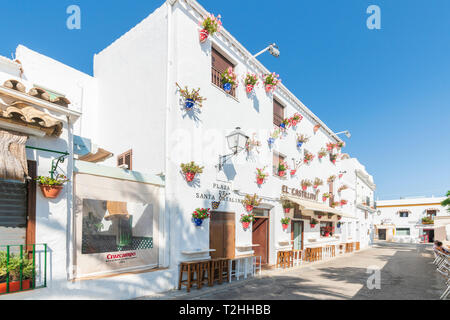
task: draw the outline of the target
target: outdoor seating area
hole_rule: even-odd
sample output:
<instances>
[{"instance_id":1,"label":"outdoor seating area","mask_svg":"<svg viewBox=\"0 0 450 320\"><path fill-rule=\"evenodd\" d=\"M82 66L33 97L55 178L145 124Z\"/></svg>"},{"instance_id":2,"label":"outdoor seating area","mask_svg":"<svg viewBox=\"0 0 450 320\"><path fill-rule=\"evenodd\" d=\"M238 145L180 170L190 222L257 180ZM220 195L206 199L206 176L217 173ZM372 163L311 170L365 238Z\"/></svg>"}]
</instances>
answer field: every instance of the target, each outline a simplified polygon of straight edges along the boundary
<instances>
[{"instance_id":1,"label":"outdoor seating area","mask_svg":"<svg viewBox=\"0 0 450 320\"><path fill-rule=\"evenodd\" d=\"M450 294L450 255L438 250L434 248L433 250L435 258L433 262L436 266L436 271L440 273L442 275L443 279L445 282L446 288L440 297L441 300L445 300Z\"/></svg>"},{"instance_id":2,"label":"outdoor seating area","mask_svg":"<svg viewBox=\"0 0 450 320\"><path fill-rule=\"evenodd\" d=\"M360 250L360 242L349 242L340 244L319 246L315 247L309 247L302 250L281 250L277 252L277 259L276 268L290 268L296 266L302 265L303 262L307 262L310 263L332 258L345 253L349 253Z\"/></svg>"},{"instance_id":3,"label":"outdoor seating area","mask_svg":"<svg viewBox=\"0 0 450 320\"><path fill-rule=\"evenodd\" d=\"M181 262L179 268L179 273L178 290L185 286L188 293L190 290L194 285L197 289L201 289L204 286L211 286L228 282L230 283L234 280L247 279L248 276L252 276L261 275L261 256L251 255L247 255L228 259L229 258L222 258Z\"/></svg>"}]
</instances>

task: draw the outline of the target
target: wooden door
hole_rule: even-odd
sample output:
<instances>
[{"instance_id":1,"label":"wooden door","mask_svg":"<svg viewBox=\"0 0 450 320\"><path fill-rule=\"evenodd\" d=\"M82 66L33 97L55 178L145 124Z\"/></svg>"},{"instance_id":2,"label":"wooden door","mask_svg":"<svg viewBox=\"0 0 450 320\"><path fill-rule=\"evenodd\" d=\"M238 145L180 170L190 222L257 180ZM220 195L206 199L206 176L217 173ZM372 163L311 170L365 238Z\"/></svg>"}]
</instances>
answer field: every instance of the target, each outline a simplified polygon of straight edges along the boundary
<instances>
[{"instance_id":1,"label":"wooden door","mask_svg":"<svg viewBox=\"0 0 450 320\"><path fill-rule=\"evenodd\" d=\"M303 221L292 221L291 232L291 240L293 240L293 249L296 250L303 250L303 229L304 231L303 225Z\"/></svg>"},{"instance_id":2,"label":"wooden door","mask_svg":"<svg viewBox=\"0 0 450 320\"><path fill-rule=\"evenodd\" d=\"M211 253L211 258L234 258L235 254L235 214L227 212L212 212L210 220L210 249L215 249L216 251Z\"/></svg>"},{"instance_id":3,"label":"wooden door","mask_svg":"<svg viewBox=\"0 0 450 320\"><path fill-rule=\"evenodd\" d=\"M379 240L386 240L386 229L379 229L378 232L378 236Z\"/></svg>"},{"instance_id":4,"label":"wooden door","mask_svg":"<svg viewBox=\"0 0 450 320\"><path fill-rule=\"evenodd\" d=\"M259 246L254 247L255 255L257 256L261 256L261 264L268 264L268 249L269 249L268 245L269 241L268 242L269 232L269 218L255 218L255 221L253 222L252 239L252 244L258 244Z\"/></svg>"}]
</instances>

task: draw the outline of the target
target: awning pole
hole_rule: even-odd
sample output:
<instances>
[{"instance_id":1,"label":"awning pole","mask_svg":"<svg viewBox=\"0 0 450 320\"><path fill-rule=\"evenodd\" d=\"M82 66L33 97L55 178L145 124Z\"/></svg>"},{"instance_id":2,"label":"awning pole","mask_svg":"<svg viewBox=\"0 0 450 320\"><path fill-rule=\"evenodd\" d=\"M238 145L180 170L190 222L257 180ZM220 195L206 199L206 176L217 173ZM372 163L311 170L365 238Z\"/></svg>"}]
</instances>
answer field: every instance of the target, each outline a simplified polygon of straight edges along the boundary
<instances>
[{"instance_id":1,"label":"awning pole","mask_svg":"<svg viewBox=\"0 0 450 320\"><path fill-rule=\"evenodd\" d=\"M39 147L26 146L27 149L31 149L43 151L48 152L62 154L67 156L68 155L70 154L68 152L64 152L50 149L38 148Z\"/></svg>"}]
</instances>

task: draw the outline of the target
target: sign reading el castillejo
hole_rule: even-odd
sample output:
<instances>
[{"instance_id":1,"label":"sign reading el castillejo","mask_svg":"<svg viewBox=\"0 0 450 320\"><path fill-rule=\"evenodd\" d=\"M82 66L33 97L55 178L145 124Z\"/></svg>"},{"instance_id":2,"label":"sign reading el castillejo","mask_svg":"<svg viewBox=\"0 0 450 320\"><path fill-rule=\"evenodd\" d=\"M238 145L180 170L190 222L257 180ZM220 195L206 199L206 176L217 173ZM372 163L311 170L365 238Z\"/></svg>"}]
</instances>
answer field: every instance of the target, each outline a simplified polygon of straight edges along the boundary
<instances>
[{"instance_id":1,"label":"sign reading el castillejo","mask_svg":"<svg viewBox=\"0 0 450 320\"><path fill-rule=\"evenodd\" d=\"M285 194L289 194L302 198L306 200L312 200L317 201L319 192L317 189L315 193L312 193L301 190L294 188L290 188L287 186L283 185L282 188L282 193Z\"/></svg>"}]
</instances>

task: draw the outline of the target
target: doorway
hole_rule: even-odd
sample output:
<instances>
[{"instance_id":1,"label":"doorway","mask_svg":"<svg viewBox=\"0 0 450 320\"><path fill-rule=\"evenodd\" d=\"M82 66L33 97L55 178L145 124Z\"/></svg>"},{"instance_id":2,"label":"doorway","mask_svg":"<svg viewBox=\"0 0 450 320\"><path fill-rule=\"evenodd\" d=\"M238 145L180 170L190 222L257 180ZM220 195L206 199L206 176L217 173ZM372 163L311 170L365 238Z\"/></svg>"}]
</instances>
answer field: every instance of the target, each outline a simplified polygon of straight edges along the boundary
<instances>
[{"instance_id":1,"label":"doorway","mask_svg":"<svg viewBox=\"0 0 450 320\"><path fill-rule=\"evenodd\" d=\"M292 221L291 228L291 239L293 242L293 249L296 250L303 250L303 229L304 231L303 221Z\"/></svg>"},{"instance_id":2,"label":"doorway","mask_svg":"<svg viewBox=\"0 0 450 320\"><path fill-rule=\"evenodd\" d=\"M216 251L211 252L211 259L222 258L235 258L235 213L227 212L212 212L210 219L210 234L209 249L215 249Z\"/></svg>"},{"instance_id":3,"label":"doorway","mask_svg":"<svg viewBox=\"0 0 450 320\"><path fill-rule=\"evenodd\" d=\"M425 236L424 238L425 242L432 243L434 242L434 229L424 229L424 236Z\"/></svg>"},{"instance_id":4,"label":"doorway","mask_svg":"<svg viewBox=\"0 0 450 320\"><path fill-rule=\"evenodd\" d=\"M378 239L381 240L386 240L386 229L379 229L378 232Z\"/></svg>"},{"instance_id":5,"label":"doorway","mask_svg":"<svg viewBox=\"0 0 450 320\"><path fill-rule=\"evenodd\" d=\"M261 256L261 265L268 265L269 249L269 210L265 209L256 208L252 211L255 216L255 219L253 223L252 236L252 243L259 245L253 248L255 256Z\"/></svg>"}]
</instances>

